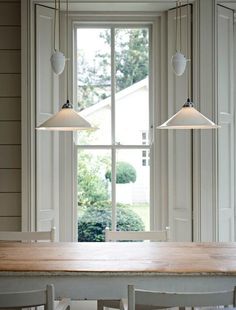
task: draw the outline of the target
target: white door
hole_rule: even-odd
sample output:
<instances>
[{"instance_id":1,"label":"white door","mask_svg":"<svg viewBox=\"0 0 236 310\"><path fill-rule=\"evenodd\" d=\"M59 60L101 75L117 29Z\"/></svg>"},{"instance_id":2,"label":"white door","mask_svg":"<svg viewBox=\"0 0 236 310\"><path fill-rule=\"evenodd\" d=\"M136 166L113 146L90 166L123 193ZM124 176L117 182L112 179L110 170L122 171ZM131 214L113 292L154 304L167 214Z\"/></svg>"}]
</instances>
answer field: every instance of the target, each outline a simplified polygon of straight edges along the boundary
<instances>
[{"instance_id":1,"label":"white door","mask_svg":"<svg viewBox=\"0 0 236 310\"><path fill-rule=\"evenodd\" d=\"M36 131L36 229L40 231L49 230L55 225L58 234L59 228L59 148L58 133L46 131ZM36 91L36 127L52 115L58 110L59 97L58 78L52 71L50 61L54 46L53 40L54 32L54 9L48 8L44 6L36 5Z\"/></svg>"},{"instance_id":2,"label":"white door","mask_svg":"<svg viewBox=\"0 0 236 310\"><path fill-rule=\"evenodd\" d=\"M233 45L234 38L233 33L233 11L222 6L218 6L218 107L219 123L221 127L218 132L219 171L218 180L219 201L218 210L218 235L219 241L223 241L227 242L234 241L234 96L234 91L233 68L234 64Z\"/></svg>"},{"instance_id":3,"label":"white door","mask_svg":"<svg viewBox=\"0 0 236 310\"><path fill-rule=\"evenodd\" d=\"M190 130L168 130L168 152L169 156L168 161L168 185L169 183L168 192L169 220L171 231L171 240L176 241L193 241L192 231L192 168L191 170L192 162L191 135ZM176 50L175 42L176 38L176 9L168 10L168 116L170 117L180 110L180 109L185 102L188 96L187 69L182 76L176 76L173 71L171 63L171 57L175 54ZM181 16L181 23L182 53L187 57L191 57L191 55L187 55L187 42L190 47L190 31L188 32L189 38L187 41L187 20L188 20L189 24L188 26L190 30L191 25L190 21L191 17L191 7L188 5L189 14L187 18L187 6L183 6L177 20L180 20L179 16ZM186 65L189 66L190 62Z\"/></svg>"}]
</instances>

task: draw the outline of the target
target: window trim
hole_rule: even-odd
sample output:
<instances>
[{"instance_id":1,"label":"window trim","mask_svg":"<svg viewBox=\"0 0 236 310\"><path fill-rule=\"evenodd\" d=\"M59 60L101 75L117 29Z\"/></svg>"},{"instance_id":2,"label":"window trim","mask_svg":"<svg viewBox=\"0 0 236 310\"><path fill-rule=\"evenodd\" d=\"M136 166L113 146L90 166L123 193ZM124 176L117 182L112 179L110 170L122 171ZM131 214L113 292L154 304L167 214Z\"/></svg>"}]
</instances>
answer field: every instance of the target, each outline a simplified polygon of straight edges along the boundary
<instances>
[{"instance_id":1,"label":"window trim","mask_svg":"<svg viewBox=\"0 0 236 310\"><path fill-rule=\"evenodd\" d=\"M153 77L153 81L149 83L149 89L153 102L151 106L153 110L150 109L150 123L152 119L152 131L150 135L150 140L152 147L150 154L150 160L153 168L150 172L150 179L153 192L153 196L150 196L150 228L154 230L161 229L168 225L168 220L166 192L167 184L167 167L166 162L167 154L161 150L162 145L166 145L166 138L162 139L158 148L154 146L153 141L157 145L159 139L159 135L155 128L167 117L167 113L161 107L167 103L163 100L165 97L166 89L161 87L163 80L157 79L157 74L165 75L166 70L163 60L160 62L161 58L166 52L165 37L166 15L158 12L142 13L131 12L117 13L98 13L90 14L83 12L74 12L69 14L69 42L71 47L74 40L73 27L80 22L81 25L93 21L93 25L100 25L104 22L111 24L120 23L124 25L128 23L151 25L152 27L150 34L150 53L150 73ZM72 192L76 182L76 158L72 155L76 153L76 144L71 142L73 139L67 135L60 146L62 153L60 169L63 176L63 180L60 193L60 241L76 241L77 233L77 211L77 198L76 191ZM60 101L64 101L65 95L66 84L63 74L60 80ZM69 64L69 80L74 83L70 83L70 93L75 86L75 73ZM61 13L61 29L64 29L65 19L65 15ZM62 34L61 39L62 52L65 49L66 43ZM74 47L69 50L69 58L73 59L74 52ZM73 145L70 149L63 151L65 145ZM72 206L73 210L68 211L68 206ZM70 186L73 179L74 185ZM156 42L161 42L160 46ZM155 206L161 206L156 209ZM104 146L96 146L99 148ZM135 145L131 147L137 148ZM74 227L72 228L72 222Z\"/></svg>"},{"instance_id":2,"label":"window trim","mask_svg":"<svg viewBox=\"0 0 236 310\"><path fill-rule=\"evenodd\" d=\"M74 44L73 48L74 52L74 55L77 55L77 38L76 34L78 28L99 28L106 29L106 28L111 30L111 107L111 145L77 145L76 148L85 150L90 149L109 149L111 152L111 158L112 181L111 185L112 191L112 230L116 230L116 184L115 180L116 162L116 150L123 149L146 149L151 152L152 146L147 136L148 145L130 145L132 144L124 145L117 145L115 139L115 128L116 124L115 105L115 71L115 62L114 53L115 49L114 42L114 33L115 29L120 28L124 29L125 28L131 29L134 28L141 28L143 27L148 28L149 34L149 72L151 65L151 56L152 54L150 49L152 38L152 23L142 23L133 21L129 23L113 23L103 22L98 24L92 23L88 21L88 23L83 23L81 26L80 23L74 23L73 31L74 37ZM153 131L153 124L152 115L153 108L152 106L154 101L152 97L149 92L149 130L146 131ZM76 56L73 60L74 68L74 89L73 93L75 98L77 98L77 68L76 70L77 63ZM150 196L151 196L153 192L153 188L151 180L151 168L150 171ZM151 197L150 198L150 211L153 207ZM149 83L152 83L152 78L149 73Z\"/></svg>"}]
</instances>

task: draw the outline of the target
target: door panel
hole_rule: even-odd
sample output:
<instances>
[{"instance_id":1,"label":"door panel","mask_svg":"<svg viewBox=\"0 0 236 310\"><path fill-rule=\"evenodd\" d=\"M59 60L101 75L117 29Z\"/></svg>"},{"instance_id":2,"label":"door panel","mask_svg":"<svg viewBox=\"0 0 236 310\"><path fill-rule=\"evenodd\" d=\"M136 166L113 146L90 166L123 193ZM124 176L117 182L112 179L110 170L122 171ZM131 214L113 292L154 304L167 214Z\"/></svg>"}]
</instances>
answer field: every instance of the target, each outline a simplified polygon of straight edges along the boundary
<instances>
[{"instance_id":1,"label":"door panel","mask_svg":"<svg viewBox=\"0 0 236 310\"><path fill-rule=\"evenodd\" d=\"M174 241L192 241L192 171L191 167L192 163L191 136L190 130L168 130L168 152L169 156L168 160L169 164L168 168L169 172L168 174L169 182L168 192L169 202L169 221L171 229L171 239ZM176 9L172 10L168 11L168 116L170 117L176 113L182 106L186 100L188 95L187 91L188 81L187 70L190 63L188 63L185 72L182 76L175 76L171 63L171 58L176 52L175 46L176 26ZM187 40L188 42L190 51L191 42L190 31L188 41L187 38L187 6L183 6L181 10L182 34L182 52L186 58L191 57L191 55L187 55ZM191 8L189 5L189 23L188 27L190 27L191 12Z\"/></svg>"},{"instance_id":2,"label":"door panel","mask_svg":"<svg viewBox=\"0 0 236 310\"><path fill-rule=\"evenodd\" d=\"M57 235L59 230L59 148L58 133L46 131L36 131L36 217L36 229L40 231L49 230L54 226L56 227ZM58 78L51 69L50 58L53 52L54 18L54 10L40 5L36 5L36 124L37 126L55 113L58 109L59 95L58 82Z\"/></svg>"},{"instance_id":3,"label":"door panel","mask_svg":"<svg viewBox=\"0 0 236 310\"><path fill-rule=\"evenodd\" d=\"M218 215L219 233L218 237L219 241L223 241L227 242L234 241L234 121L233 74L233 43L234 39L233 34L233 11L224 7L218 6L218 101L219 123L221 127L218 132L219 170L218 182L219 200L219 211Z\"/></svg>"}]
</instances>

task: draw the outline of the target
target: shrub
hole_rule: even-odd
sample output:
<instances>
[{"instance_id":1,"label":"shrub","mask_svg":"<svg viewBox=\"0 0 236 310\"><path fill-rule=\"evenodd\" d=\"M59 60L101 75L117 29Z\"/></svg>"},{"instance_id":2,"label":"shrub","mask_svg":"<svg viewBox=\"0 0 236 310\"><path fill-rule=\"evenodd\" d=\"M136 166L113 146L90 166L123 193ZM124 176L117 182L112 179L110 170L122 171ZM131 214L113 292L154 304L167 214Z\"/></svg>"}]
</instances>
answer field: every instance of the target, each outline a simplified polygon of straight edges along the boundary
<instances>
[{"instance_id":1,"label":"shrub","mask_svg":"<svg viewBox=\"0 0 236 310\"><path fill-rule=\"evenodd\" d=\"M80 206L85 206L88 204L93 204L97 201L103 201L109 199L107 187L107 181L104 177L104 174L107 169L108 163L108 159L104 156L96 156L86 152L82 151L79 152L78 161L78 204Z\"/></svg>"},{"instance_id":2,"label":"shrub","mask_svg":"<svg viewBox=\"0 0 236 310\"><path fill-rule=\"evenodd\" d=\"M117 162L116 169L116 183L119 184L123 184L133 182L133 184L136 180L136 171L134 167L130 164L126 162ZM111 183L111 170L108 170L105 175L106 179L108 179Z\"/></svg>"},{"instance_id":3,"label":"shrub","mask_svg":"<svg viewBox=\"0 0 236 310\"><path fill-rule=\"evenodd\" d=\"M80 219L78 223L78 242L84 242L105 241L105 235L104 231L106 227L111 227L111 203L107 202L101 202L97 205L92 205L87 207L84 213ZM117 230L127 231L131 230L136 231L144 231L144 224L142 220L128 205L117 204Z\"/></svg>"}]
</instances>

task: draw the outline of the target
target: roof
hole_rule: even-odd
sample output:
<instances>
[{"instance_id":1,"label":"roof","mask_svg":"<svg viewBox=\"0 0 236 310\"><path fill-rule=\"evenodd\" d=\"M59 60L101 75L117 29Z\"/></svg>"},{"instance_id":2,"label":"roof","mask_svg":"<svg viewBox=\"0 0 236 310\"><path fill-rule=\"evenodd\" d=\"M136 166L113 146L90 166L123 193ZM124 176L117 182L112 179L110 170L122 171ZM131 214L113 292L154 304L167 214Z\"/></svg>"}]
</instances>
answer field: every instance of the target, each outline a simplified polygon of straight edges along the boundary
<instances>
[{"instance_id":1,"label":"roof","mask_svg":"<svg viewBox=\"0 0 236 310\"><path fill-rule=\"evenodd\" d=\"M116 100L119 100L131 94L144 87L148 87L148 77L146 77L146 78L124 89L117 93L116 94ZM80 114L83 116L88 116L101 109L107 106L111 106L111 97L109 97L105 99L100 101L97 103L81 111Z\"/></svg>"}]
</instances>

